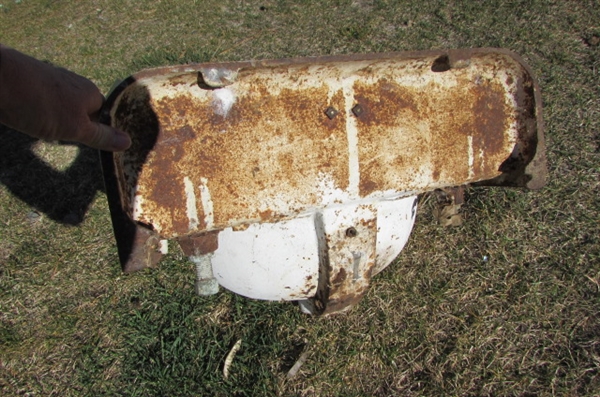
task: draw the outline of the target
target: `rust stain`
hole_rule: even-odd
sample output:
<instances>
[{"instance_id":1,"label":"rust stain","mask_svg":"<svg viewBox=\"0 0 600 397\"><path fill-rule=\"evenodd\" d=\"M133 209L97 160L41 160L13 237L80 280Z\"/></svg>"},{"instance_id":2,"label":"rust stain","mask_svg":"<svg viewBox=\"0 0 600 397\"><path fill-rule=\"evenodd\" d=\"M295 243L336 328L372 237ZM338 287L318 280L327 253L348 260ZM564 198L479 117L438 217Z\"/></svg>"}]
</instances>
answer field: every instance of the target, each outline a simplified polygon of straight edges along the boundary
<instances>
[{"instance_id":1,"label":"rust stain","mask_svg":"<svg viewBox=\"0 0 600 397\"><path fill-rule=\"evenodd\" d=\"M516 62L507 55L467 50L462 52L411 54L392 62L393 55L382 57L382 67L375 56L355 73L353 106L359 105L362 110L356 114L348 111L343 87L333 88L311 75L334 76L343 69L344 62L352 62L358 57L334 58L317 68L308 60L231 65L232 69L240 69L237 81L222 89L202 89L197 83L197 73L182 73L166 77L162 83L149 71L139 75L150 77L158 94L146 92L143 84L134 84L125 91L114 114L114 124L132 134L134 145L125 155L115 155L115 163L120 174L123 205L131 211L131 198L135 185L142 200L143 215L137 221L156 226L163 236L179 236L246 223L274 221L322 204L317 184L325 175L335 188L347 192L349 184L347 117L355 118L358 129L359 171L358 189L361 197L384 191L418 191L494 178L512 167L516 169L535 155L535 142L515 144L517 140L535 141L535 89L527 72L514 73ZM189 178L194 187L198 226L191 231L183 178ZM225 110L219 108L218 94L230 95L231 102ZM507 86L515 87L518 110L507 96ZM519 138L508 135L509 125L516 120ZM330 106L340 111L332 119L324 113ZM420 77L417 84L407 83L406 75ZM502 79L493 76L498 70L510 70ZM448 60L449 68L437 66L442 58ZM208 199L213 215L203 213ZM452 67L453 60L460 63L460 67ZM160 96L160 89L171 94Z\"/></svg>"},{"instance_id":2,"label":"rust stain","mask_svg":"<svg viewBox=\"0 0 600 397\"><path fill-rule=\"evenodd\" d=\"M161 231L170 227L178 231L182 231L176 234L183 234L188 231L189 220L186 213L186 197L181 193L185 191L183 181L177 171L168 167L153 172L160 172L160 178L151 178L147 187L148 191L146 209L156 217L154 221L161 225ZM169 163L169 159L162 158L157 161L157 164L163 163ZM148 205L151 203L156 206L154 209Z\"/></svg>"},{"instance_id":3,"label":"rust stain","mask_svg":"<svg viewBox=\"0 0 600 397\"><path fill-rule=\"evenodd\" d=\"M361 170L359 189L361 196L366 196L373 192L392 189L401 184L407 190L421 190L424 183L461 184L468 180L471 171L477 179L493 178L499 174L498 166L510 152L507 133L508 122L514 118L513 111L506 103L504 88L497 82L484 82L479 84L462 77L465 72L450 70L442 73L457 73L458 83L451 89L441 86L431 79L427 85L418 89L399 85L393 82L385 81L375 85L355 84L356 97L359 103L363 103L366 109L359 119L360 162ZM474 159L474 169L470 171L468 154L471 149ZM387 146L393 148L382 155L381 148ZM469 150L469 137L472 137L473 147Z\"/></svg>"},{"instance_id":4,"label":"rust stain","mask_svg":"<svg viewBox=\"0 0 600 397\"><path fill-rule=\"evenodd\" d=\"M499 170L499 165L506 156L506 138L504 132L507 128L507 122L512 118L501 89L497 84L488 83L471 89L472 95L475 100L472 106L474 117L472 118L475 134L473 134L473 151L476 153L485 153L485 156L478 156L478 161L475 162L475 173L479 174L488 175L492 177L497 175ZM499 154L501 157L499 163L496 159Z\"/></svg>"},{"instance_id":5,"label":"rust stain","mask_svg":"<svg viewBox=\"0 0 600 397\"><path fill-rule=\"evenodd\" d=\"M259 215L262 221L268 221L277 215L273 211L269 210L266 210L264 211L259 211Z\"/></svg>"},{"instance_id":6,"label":"rust stain","mask_svg":"<svg viewBox=\"0 0 600 397\"><path fill-rule=\"evenodd\" d=\"M158 120L159 130L157 140L147 161L150 166L142 173L145 183L140 185L139 189L143 196L144 200L142 205L145 213L152 214L151 219L164 236L179 236L188 234L190 230L190 220L186 211L186 199L184 183L184 178L188 177L195 183L194 192L197 198L196 209L198 216L198 229L203 230L206 225L204 221L205 215L200 204L201 192L197 189L201 178L194 178L193 171L181 167L186 154L185 149L187 142L192 141L196 138L196 133L187 116L191 112L197 111L198 104L186 96L180 96L167 100L161 100L154 107Z\"/></svg>"},{"instance_id":7,"label":"rust stain","mask_svg":"<svg viewBox=\"0 0 600 397\"><path fill-rule=\"evenodd\" d=\"M333 176L336 186L344 190L348 183L347 158L342 154L347 153L344 117L340 115L334 120L329 120L322 110L327 103L328 88L324 86L299 92L287 88L276 95L269 93L267 87L257 82L249 93L237 97L227 116L215 114L210 104L185 95L155 103L155 112L160 115L160 143L154 149L152 165L161 175L149 176L146 183L152 192L148 197L155 205L154 213L160 207L185 208L185 197L183 193L182 174L187 173L195 182L202 178L207 180L214 208L214 227L224 227L231 219L272 220L282 216L275 209L259 210L264 202L256 197L281 194L296 196L309 205L316 205L318 199L314 193L314 182L322 172ZM173 218L170 226L166 221L162 228L164 234L182 235L188 232L188 220L184 211L174 211L163 215ZM343 107L343 96L337 92L331 101L332 106ZM158 180L167 178L171 181L158 187ZM333 159L331 153L342 153Z\"/></svg>"},{"instance_id":8,"label":"rust stain","mask_svg":"<svg viewBox=\"0 0 600 397\"><path fill-rule=\"evenodd\" d=\"M306 289L301 292L302 296L310 296L311 293L317 288L316 285L311 285L311 286L306 288Z\"/></svg>"},{"instance_id":9,"label":"rust stain","mask_svg":"<svg viewBox=\"0 0 600 397\"><path fill-rule=\"evenodd\" d=\"M177 240L182 250L186 256L196 256L203 255L214 252L218 249L218 237L219 231L211 232L202 235L194 236L187 236L178 238Z\"/></svg>"},{"instance_id":10,"label":"rust stain","mask_svg":"<svg viewBox=\"0 0 600 397\"><path fill-rule=\"evenodd\" d=\"M121 193L121 200L126 211L131 214L131 204L130 200L133 194L133 190L138 183L144 168L148 153L152 150L158 137L159 123L150 103L150 95L144 86L132 85L123 95L114 112L113 118L115 127L128 132L132 139L132 146L126 153L115 153L114 161L120 183Z\"/></svg>"},{"instance_id":11,"label":"rust stain","mask_svg":"<svg viewBox=\"0 0 600 397\"><path fill-rule=\"evenodd\" d=\"M365 125L369 127L393 127L397 126L399 118L408 117L415 117L418 110L416 104L414 95L408 95L410 90L392 81L385 79L381 79L376 84L368 85L363 83L359 80L354 84L355 100L363 109L359 117L361 125Z\"/></svg>"},{"instance_id":12,"label":"rust stain","mask_svg":"<svg viewBox=\"0 0 600 397\"><path fill-rule=\"evenodd\" d=\"M346 280L347 276L346 270L343 268L341 268L336 275L331 281L332 287L333 288L340 285Z\"/></svg>"},{"instance_id":13,"label":"rust stain","mask_svg":"<svg viewBox=\"0 0 600 397\"><path fill-rule=\"evenodd\" d=\"M368 229L372 229L376 227L377 223L377 220L372 218L368 219L361 219L359 222L360 225ZM377 210L375 209L374 209L375 211Z\"/></svg>"}]
</instances>

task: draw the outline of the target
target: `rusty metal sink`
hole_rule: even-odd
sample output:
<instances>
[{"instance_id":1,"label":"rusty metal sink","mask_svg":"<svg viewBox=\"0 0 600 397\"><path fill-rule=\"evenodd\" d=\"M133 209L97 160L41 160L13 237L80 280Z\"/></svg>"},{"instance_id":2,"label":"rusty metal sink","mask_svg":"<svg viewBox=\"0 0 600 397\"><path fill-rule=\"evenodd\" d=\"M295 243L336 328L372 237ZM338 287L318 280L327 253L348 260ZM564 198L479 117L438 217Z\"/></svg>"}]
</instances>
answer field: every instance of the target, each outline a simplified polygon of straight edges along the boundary
<instances>
[{"instance_id":1,"label":"rusty metal sink","mask_svg":"<svg viewBox=\"0 0 600 397\"><path fill-rule=\"evenodd\" d=\"M251 298L300 301L304 311L317 314L338 312L354 305L366 291L371 278L396 258L408 239L416 215L416 196L420 193L468 184L540 188L545 184L546 172L540 93L532 73L519 56L502 49L470 49L183 65L142 71L123 81L109 96L102 120L131 134L133 145L126 153L101 154L107 190L120 256L125 272L156 265L170 242L177 242L198 268L198 293L216 293L219 285Z\"/></svg>"}]
</instances>

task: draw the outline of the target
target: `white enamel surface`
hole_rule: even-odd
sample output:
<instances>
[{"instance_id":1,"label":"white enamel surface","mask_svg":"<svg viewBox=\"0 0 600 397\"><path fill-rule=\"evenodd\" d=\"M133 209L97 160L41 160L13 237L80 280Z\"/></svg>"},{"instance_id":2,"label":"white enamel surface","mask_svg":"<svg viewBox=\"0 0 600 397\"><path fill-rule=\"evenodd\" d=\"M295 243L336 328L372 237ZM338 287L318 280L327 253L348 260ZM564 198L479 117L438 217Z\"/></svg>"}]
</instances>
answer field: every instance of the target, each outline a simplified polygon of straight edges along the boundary
<instances>
[{"instance_id":1,"label":"white enamel surface","mask_svg":"<svg viewBox=\"0 0 600 397\"><path fill-rule=\"evenodd\" d=\"M218 247L212 259L213 273L220 285L238 294L252 298L270 300L291 300L308 298L316 292L319 266L317 240L314 230L314 220L311 215L287 221L275 223L252 224L245 230L238 231L228 228L219 233Z\"/></svg>"},{"instance_id":2,"label":"white enamel surface","mask_svg":"<svg viewBox=\"0 0 600 397\"><path fill-rule=\"evenodd\" d=\"M376 249L376 260L373 275L377 274L391 263L399 254L406 244L412 230L415 220L417 209L417 196L412 196L401 199L392 201L382 201L378 203L377 219L378 227Z\"/></svg>"},{"instance_id":3,"label":"white enamel surface","mask_svg":"<svg viewBox=\"0 0 600 397\"><path fill-rule=\"evenodd\" d=\"M235 102L236 98L232 90L225 88L220 88L212 91L213 97L212 103L214 112L222 116L226 117L229 111Z\"/></svg>"},{"instance_id":4,"label":"white enamel surface","mask_svg":"<svg viewBox=\"0 0 600 397\"><path fill-rule=\"evenodd\" d=\"M213 273L220 285L238 294L251 298L269 300L301 300L313 297L317 290L319 274L319 238L323 247L326 235L329 245L327 255L334 276L342 269L362 288L366 288L370 280L363 278L367 268L375 261L372 276L390 264L406 244L414 223L416 211L416 195L394 200L384 200L366 205L350 205L327 209L290 220L273 223L252 224L245 230L235 230L228 228L219 233L218 247L212 258ZM358 232L356 237L348 238L345 231L350 227L355 227Z\"/></svg>"}]
</instances>

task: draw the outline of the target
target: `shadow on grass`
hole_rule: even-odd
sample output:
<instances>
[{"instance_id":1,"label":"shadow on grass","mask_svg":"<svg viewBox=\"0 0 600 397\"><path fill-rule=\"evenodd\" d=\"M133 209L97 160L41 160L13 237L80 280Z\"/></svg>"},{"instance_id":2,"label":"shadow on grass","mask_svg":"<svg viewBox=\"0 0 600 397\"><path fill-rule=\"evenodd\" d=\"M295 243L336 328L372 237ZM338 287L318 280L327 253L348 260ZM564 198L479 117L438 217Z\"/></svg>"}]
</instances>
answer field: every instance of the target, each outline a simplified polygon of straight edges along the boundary
<instances>
[{"instance_id":1,"label":"shadow on grass","mask_svg":"<svg viewBox=\"0 0 600 397\"><path fill-rule=\"evenodd\" d=\"M1 144L0 149L0 181L18 198L55 221L65 224L77 225L81 223L97 191L103 191L104 187L98 154L97 150L78 145L79 152L76 158L65 171L58 171L34 153L33 147L38 140L0 125Z\"/></svg>"}]
</instances>

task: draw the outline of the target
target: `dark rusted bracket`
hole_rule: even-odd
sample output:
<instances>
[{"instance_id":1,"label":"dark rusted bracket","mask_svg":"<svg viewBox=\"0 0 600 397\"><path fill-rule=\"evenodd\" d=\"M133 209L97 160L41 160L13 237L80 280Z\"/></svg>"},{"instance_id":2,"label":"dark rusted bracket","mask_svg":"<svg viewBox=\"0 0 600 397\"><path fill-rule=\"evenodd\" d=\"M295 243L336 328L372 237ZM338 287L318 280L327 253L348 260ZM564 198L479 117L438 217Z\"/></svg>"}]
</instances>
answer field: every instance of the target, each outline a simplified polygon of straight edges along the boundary
<instances>
[{"instance_id":1,"label":"dark rusted bracket","mask_svg":"<svg viewBox=\"0 0 600 397\"><path fill-rule=\"evenodd\" d=\"M100 151L100 161L103 173L105 188L110 211L114 235L116 240L118 253L123 272L128 273L138 271L150 267L155 267L160 261L163 255L160 251L160 237L150 229L134 222L124 210L120 199L121 195L119 188L113 153ZM130 77L111 89L111 93L100 113L99 121L110 126L110 108L116 99L135 79Z\"/></svg>"},{"instance_id":2,"label":"dark rusted bracket","mask_svg":"<svg viewBox=\"0 0 600 397\"><path fill-rule=\"evenodd\" d=\"M177 241L185 255L189 257L192 256L199 256L212 253L218 249L218 230L200 235L194 236L187 236L178 238Z\"/></svg>"},{"instance_id":3,"label":"dark rusted bracket","mask_svg":"<svg viewBox=\"0 0 600 397\"><path fill-rule=\"evenodd\" d=\"M114 165L112 157L112 153L102 152L100 154L107 196L112 222L114 235L116 240L119 258L123 272L128 273L138 271L150 267L155 267L160 261L163 255L160 251L160 239L158 235L151 230L132 221L122 208L119 198L119 192L116 177L114 173Z\"/></svg>"}]
</instances>

